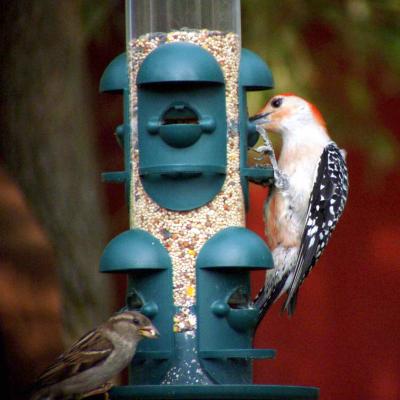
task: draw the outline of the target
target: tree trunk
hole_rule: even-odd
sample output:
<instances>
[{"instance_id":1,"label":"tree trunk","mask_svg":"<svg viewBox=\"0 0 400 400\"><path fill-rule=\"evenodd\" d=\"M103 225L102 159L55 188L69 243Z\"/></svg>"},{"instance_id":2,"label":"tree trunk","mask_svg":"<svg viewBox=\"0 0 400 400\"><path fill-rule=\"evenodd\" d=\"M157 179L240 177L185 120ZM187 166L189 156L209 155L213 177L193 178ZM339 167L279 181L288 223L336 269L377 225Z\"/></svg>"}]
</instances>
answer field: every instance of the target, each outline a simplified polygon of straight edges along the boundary
<instances>
[{"instance_id":1,"label":"tree trunk","mask_svg":"<svg viewBox=\"0 0 400 400\"><path fill-rule=\"evenodd\" d=\"M110 310L110 297L109 278L98 273L98 262L105 244L106 230L102 200L99 190L99 176L91 112L90 97L87 92L87 73L84 52L84 43L78 1L29 0L3 1L0 19L2 32L1 51L1 114L0 118L1 138L1 153L8 171L18 182L40 222L44 227L54 247L58 273L62 287L63 311L66 341L68 342L108 317Z\"/></svg>"}]
</instances>

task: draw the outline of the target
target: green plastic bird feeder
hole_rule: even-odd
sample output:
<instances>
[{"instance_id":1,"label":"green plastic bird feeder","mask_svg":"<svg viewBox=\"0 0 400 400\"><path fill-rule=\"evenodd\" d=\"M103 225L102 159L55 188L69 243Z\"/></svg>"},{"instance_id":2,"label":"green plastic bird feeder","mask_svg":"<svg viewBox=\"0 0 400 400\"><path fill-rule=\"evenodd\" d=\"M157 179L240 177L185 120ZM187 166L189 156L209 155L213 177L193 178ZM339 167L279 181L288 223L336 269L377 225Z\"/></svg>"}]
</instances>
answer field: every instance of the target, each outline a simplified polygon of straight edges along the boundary
<instances>
[{"instance_id":1,"label":"green plastic bird feeder","mask_svg":"<svg viewBox=\"0 0 400 400\"><path fill-rule=\"evenodd\" d=\"M250 298L250 271L273 269L272 255L265 242L256 234L245 227L245 212L248 205L248 180L256 178L269 183L273 177L273 169L247 168L247 149L258 137L248 119L246 92L250 90L264 90L273 87L272 75L266 63L253 52L240 47L240 0L126 0L127 51L114 59L106 69L100 83L100 91L123 94L124 121L117 129L117 138L123 147L124 170L104 173L103 181L124 183L129 207L130 229L116 236L106 247L100 262L100 272L127 274L126 308L139 310L153 320L161 335L159 340L141 342L129 369L129 385L114 387L110 393L112 399L312 399L318 398L318 388L296 386L252 385L252 363L254 359L271 359L275 357L275 349L253 349L253 339L258 313Z\"/></svg>"}]
</instances>

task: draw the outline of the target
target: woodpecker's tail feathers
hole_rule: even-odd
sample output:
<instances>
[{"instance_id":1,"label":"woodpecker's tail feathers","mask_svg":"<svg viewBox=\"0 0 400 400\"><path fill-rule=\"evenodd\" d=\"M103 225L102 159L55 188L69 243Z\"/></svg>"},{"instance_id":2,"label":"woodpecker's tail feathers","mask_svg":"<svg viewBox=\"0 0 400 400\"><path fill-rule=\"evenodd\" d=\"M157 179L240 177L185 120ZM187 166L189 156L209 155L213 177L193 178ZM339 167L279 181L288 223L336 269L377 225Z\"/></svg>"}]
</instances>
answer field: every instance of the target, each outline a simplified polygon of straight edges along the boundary
<instances>
[{"instance_id":1,"label":"woodpecker's tail feathers","mask_svg":"<svg viewBox=\"0 0 400 400\"><path fill-rule=\"evenodd\" d=\"M293 316L294 313L296 308L297 303L298 291L297 289L290 298L289 295L282 307L281 312L282 313L284 313L286 311L289 317Z\"/></svg>"},{"instance_id":2,"label":"woodpecker's tail feathers","mask_svg":"<svg viewBox=\"0 0 400 400\"><path fill-rule=\"evenodd\" d=\"M272 305L280 296L283 292L289 274L285 274L280 280L274 282L272 281L267 282L266 286L262 288L254 300L254 305L259 311L258 319L256 327L260 323L264 316Z\"/></svg>"},{"instance_id":3,"label":"woodpecker's tail feathers","mask_svg":"<svg viewBox=\"0 0 400 400\"><path fill-rule=\"evenodd\" d=\"M255 307L258 311L258 317L256 327L256 329L273 302L271 301L270 292L269 294L264 286L257 295L255 299L254 300L254 305Z\"/></svg>"}]
</instances>

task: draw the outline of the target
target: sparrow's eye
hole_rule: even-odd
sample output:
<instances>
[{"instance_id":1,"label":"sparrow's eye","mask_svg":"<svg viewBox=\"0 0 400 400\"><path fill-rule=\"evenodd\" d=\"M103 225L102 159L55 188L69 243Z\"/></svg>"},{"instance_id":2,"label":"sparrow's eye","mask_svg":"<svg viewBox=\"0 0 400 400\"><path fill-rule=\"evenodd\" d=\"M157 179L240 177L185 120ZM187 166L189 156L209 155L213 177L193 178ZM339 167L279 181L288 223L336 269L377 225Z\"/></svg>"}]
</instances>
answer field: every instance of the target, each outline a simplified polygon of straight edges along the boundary
<instances>
[{"instance_id":1,"label":"sparrow's eye","mask_svg":"<svg viewBox=\"0 0 400 400\"><path fill-rule=\"evenodd\" d=\"M135 318L134 318L132 322L133 322L133 324L137 326L137 325L141 324L140 323L139 319Z\"/></svg>"},{"instance_id":2,"label":"sparrow's eye","mask_svg":"<svg viewBox=\"0 0 400 400\"><path fill-rule=\"evenodd\" d=\"M283 98L279 97L280 98L276 98L272 100L271 105L271 106L275 108L279 108L282 104L283 100Z\"/></svg>"}]
</instances>

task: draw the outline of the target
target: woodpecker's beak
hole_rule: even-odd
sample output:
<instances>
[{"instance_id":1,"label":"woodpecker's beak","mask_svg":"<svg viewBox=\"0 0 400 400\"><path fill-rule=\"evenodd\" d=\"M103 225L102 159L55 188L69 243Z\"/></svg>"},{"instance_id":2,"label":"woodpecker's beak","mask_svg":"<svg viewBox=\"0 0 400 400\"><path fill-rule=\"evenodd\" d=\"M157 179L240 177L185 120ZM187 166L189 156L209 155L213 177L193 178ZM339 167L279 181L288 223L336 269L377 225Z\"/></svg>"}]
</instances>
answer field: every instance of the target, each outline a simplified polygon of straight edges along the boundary
<instances>
[{"instance_id":1,"label":"woodpecker's beak","mask_svg":"<svg viewBox=\"0 0 400 400\"><path fill-rule=\"evenodd\" d=\"M157 329L153 326L149 326L141 328L138 331L140 335L149 338L154 339L159 337L160 335Z\"/></svg>"},{"instance_id":2,"label":"woodpecker's beak","mask_svg":"<svg viewBox=\"0 0 400 400\"><path fill-rule=\"evenodd\" d=\"M268 116L272 113L270 112L263 112L265 113L260 113L253 116L249 118L249 121L255 123L257 124L255 125L260 125L265 124L270 122L270 119L269 121Z\"/></svg>"}]
</instances>

